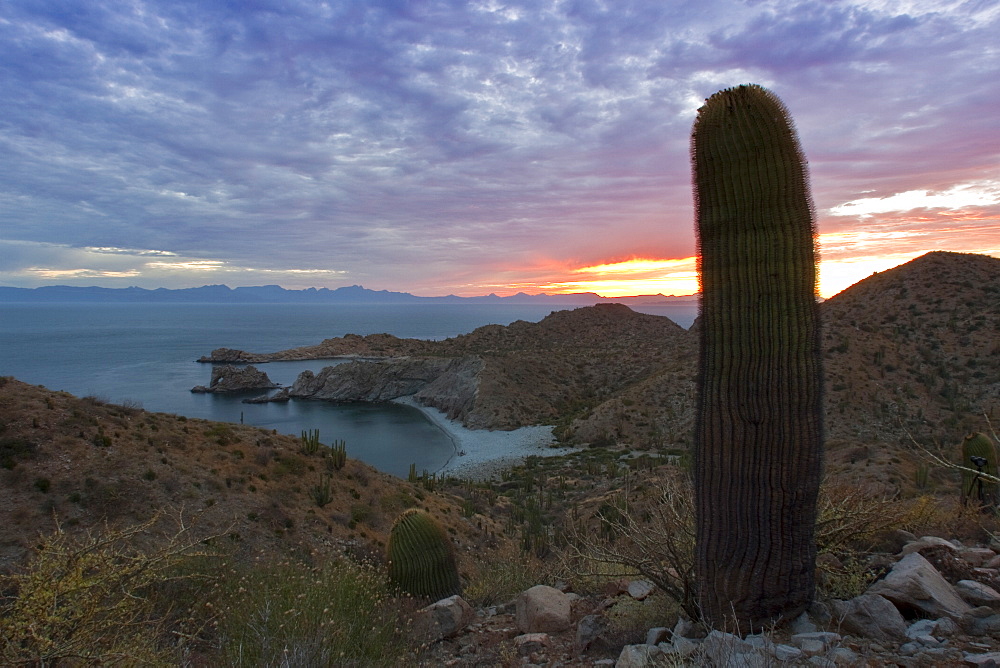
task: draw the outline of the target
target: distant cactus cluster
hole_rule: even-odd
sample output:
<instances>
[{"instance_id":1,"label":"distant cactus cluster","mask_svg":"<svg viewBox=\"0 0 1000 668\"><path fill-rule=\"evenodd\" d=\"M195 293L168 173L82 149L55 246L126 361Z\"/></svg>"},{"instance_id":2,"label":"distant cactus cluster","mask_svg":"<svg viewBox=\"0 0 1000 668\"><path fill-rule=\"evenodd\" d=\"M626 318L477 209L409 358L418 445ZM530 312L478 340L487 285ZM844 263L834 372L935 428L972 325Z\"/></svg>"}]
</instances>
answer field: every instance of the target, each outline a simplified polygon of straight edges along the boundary
<instances>
[{"instance_id":1,"label":"distant cactus cluster","mask_svg":"<svg viewBox=\"0 0 1000 668\"><path fill-rule=\"evenodd\" d=\"M414 596L436 600L462 592L454 549L443 527L427 512L417 509L411 509L404 512L396 521L391 531L387 548L390 579L404 591Z\"/></svg>"}]
</instances>

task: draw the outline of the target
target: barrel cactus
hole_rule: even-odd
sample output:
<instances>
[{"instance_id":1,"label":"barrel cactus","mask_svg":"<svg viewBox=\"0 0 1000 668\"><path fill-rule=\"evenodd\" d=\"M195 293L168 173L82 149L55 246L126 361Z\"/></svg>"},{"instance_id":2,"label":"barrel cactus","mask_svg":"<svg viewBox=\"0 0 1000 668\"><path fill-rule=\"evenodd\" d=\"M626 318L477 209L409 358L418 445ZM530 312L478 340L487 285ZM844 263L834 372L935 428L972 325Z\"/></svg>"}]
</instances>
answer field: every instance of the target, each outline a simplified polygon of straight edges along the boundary
<instances>
[{"instance_id":1,"label":"barrel cactus","mask_svg":"<svg viewBox=\"0 0 1000 668\"><path fill-rule=\"evenodd\" d=\"M814 593L815 546L814 531L822 452L822 378L813 212L805 161L787 109L773 93L757 85L745 85L716 92L699 111L693 130L691 150L694 175L701 291L701 320L697 414L695 426L696 566L699 605L710 624L749 630L796 615L810 604Z\"/></svg>"},{"instance_id":2,"label":"barrel cactus","mask_svg":"<svg viewBox=\"0 0 1000 668\"><path fill-rule=\"evenodd\" d=\"M387 549L390 579L404 591L418 597L436 600L460 593L461 587L453 546L442 526L428 513L418 509L411 509L404 512L396 521L390 533Z\"/></svg>"},{"instance_id":3,"label":"barrel cactus","mask_svg":"<svg viewBox=\"0 0 1000 668\"><path fill-rule=\"evenodd\" d=\"M971 433L964 437L962 445L962 484L961 497L963 505L972 502L988 510L996 507L998 502L998 486L996 482L983 478L979 473L983 473L994 478L998 477L998 455L997 448L991 439L984 432Z\"/></svg>"}]
</instances>

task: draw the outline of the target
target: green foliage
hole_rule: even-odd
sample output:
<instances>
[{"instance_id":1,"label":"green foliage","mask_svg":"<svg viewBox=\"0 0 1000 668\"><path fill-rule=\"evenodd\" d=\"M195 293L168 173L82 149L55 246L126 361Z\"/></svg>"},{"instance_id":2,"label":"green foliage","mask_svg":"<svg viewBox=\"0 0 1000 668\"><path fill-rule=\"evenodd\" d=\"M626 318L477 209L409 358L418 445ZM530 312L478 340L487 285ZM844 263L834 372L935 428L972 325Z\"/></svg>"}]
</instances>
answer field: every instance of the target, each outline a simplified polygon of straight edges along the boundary
<instances>
[{"instance_id":1,"label":"green foliage","mask_svg":"<svg viewBox=\"0 0 1000 668\"><path fill-rule=\"evenodd\" d=\"M804 159L787 109L774 94L756 85L745 85L716 92L700 110L691 135L702 290L695 473L697 508L697 569L702 611L712 623L753 629L806 607L814 589L815 546L812 535L822 456L822 378L813 214Z\"/></svg>"},{"instance_id":2,"label":"green foliage","mask_svg":"<svg viewBox=\"0 0 1000 668\"><path fill-rule=\"evenodd\" d=\"M400 515L391 530L387 550L390 579L404 591L415 596L437 600L461 592L461 585L453 546L442 526L430 515L422 510L410 509Z\"/></svg>"},{"instance_id":3,"label":"green foliage","mask_svg":"<svg viewBox=\"0 0 1000 668\"><path fill-rule=\"evenodd\" d=\"M985 509L996 508L998 501L998 486L995 482L985 479L977 474L981 472L994 478L998 477L998 456L997 447L987 435L981 432L976 432L965 435L962 445L962 482L961 497L963 504L974 503L981 505ZM985 460L985 465L979 466L973 458Z\"/></svg>"},{"instance_id":4,"label":"green foliage","mask_svg":"<svg viewBox=\"0 0 1000 668\"><path fill-rule=\"evenodd\" d=\"M310 456L315 455L319 450L321 444L319 438L319 429L301 430L301 442L300 451L304 454Z\"/></svg>"},{"instance_id":5,"label":"green foliage","mask_svg":"<svg viewBox=\"0 0 1000 668\"><path fill-rule=\"evenodd\" d=\"M293 561L238 566L224 578L218 603L220 656L217 665L242 666L395 666L405 664L406 638L398 604L393 598L390 583L375 568L339 559L316 567Z\"/></svg>"},{"instance_id":6,"label":"green foliage","mask_svg":"<svg viewBox=\"0 0 1000 668\"><path fill-rule=\"evenodd\" d=\"M41 477L34 480L34 487L39 491L43 493L47 493L51 487L51 481L47 478Z\"/></svg>"}]
</instances>

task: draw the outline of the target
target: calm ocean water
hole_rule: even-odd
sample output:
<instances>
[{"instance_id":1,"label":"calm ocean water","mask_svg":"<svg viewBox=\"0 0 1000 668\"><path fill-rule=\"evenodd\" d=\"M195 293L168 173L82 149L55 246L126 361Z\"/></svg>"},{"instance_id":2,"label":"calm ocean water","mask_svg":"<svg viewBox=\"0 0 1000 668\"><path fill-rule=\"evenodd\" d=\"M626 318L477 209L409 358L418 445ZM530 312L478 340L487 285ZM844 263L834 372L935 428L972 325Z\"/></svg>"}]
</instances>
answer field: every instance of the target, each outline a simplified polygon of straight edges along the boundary
<instances>
[{"instance_id":1,"label":"calm ocean water","mask_svg":"<svg viewBox=\"0 0 1000 668\"><path fill-rule=\"evenodd\" d=\"M405 477L411 462L419 469L438 470L453 453L452 442L417 409L393 404L339 404L293 401L283 404L243 404L240 397L190 393L191 386L208 385L212 366L193 361L220 346L262 353L318 343L323 339L352 333L362 335L385 332L407 338L442 339L465 333L485 324L508 324L516 320L537 321L561 307L549 305L305 305L279 304L249 305L217 304L0 304L0 375L82 396L93 395L115 402L138 401L148 410L206 419L251 424L298 436L303 429L319 429L322 442L345 439L349 454L386 472ZM303 369L318 371L331 361L277 362L260 365L273 381L289 386ZM643 307L642 311L667 316L687 328L697 312L693 304Z\"/></svg>"}]
</instances>

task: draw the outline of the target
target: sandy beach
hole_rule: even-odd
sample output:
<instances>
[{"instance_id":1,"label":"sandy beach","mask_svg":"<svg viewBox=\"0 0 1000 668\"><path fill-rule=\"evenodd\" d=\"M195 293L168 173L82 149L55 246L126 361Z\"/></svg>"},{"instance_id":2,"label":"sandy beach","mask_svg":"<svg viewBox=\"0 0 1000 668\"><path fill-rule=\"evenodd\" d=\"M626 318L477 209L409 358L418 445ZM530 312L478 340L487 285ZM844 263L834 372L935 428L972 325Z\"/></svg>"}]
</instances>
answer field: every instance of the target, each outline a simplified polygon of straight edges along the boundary
<instances>
[{"instance_id":1,"label":"sandy beach","mask_svg":"<svg viewBox=\"0 0 1000 668\"><path fill-rule=\"evenodd\" d=\"M438 409L421 405L411 397L401 397L393 401L419 409L437 426L450 437L455 447L455 453L445 465L437 471L438 475L448 475L471 480L485 480L499 477L501 472L521 463L528 456L553 456L567 454L575 449L566 447L555 448L550 426L531 426L508 431L471 430L454 421L450 420Z\"/></svg>"}]
</instances>

